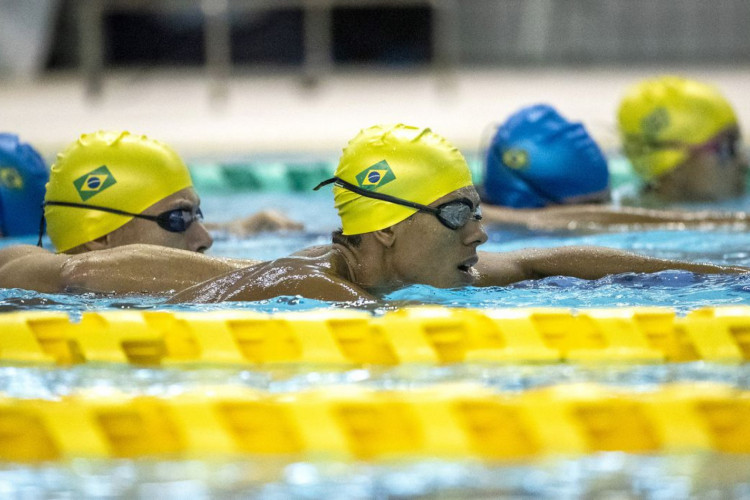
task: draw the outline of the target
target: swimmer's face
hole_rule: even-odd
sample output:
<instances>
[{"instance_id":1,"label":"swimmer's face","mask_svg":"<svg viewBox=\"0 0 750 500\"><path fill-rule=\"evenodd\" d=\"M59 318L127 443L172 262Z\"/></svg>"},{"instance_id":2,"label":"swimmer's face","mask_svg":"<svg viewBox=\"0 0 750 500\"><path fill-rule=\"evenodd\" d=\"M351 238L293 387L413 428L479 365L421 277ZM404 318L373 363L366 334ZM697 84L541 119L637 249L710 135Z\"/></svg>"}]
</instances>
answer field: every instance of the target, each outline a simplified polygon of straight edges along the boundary
<instances>
[{"instance_id":1,"label":"swimmer's face","mask_svg":"<svg viewBox=\"0 0 750 500\"><path fill-rule=\"evenodd\" d=\"M109 234L109 246L112 247L138 243L156 245L198 252L203 252L209 248L213 242L212 238L201 221L195 220L182 232L172 232L162 228L155 222L134 217L131 221ZM155 216L171 210L180 209L195 214L200 206L200 200L195 190L191 187L179 191L159 201L142 212L143 214Z\"/></svg>"},{"instance_id":2,"label":"swimmer's face","mask_svg":"<svg viewBox=\"0 0 750 500\"><path fill-rule=\"evenodd\" d=\"M477 261L477 247L487 241L487 236L480 221L472 218L462 227L452 230L443 225L432 213L418 212L393 227L395 237L393 247L389 249L391 260L390 264L396 281L401 285L426 284L441 288L450 288L471 285L477 280L477 274L474 266ZM468 198L477 207L480 201L476 189L472 186L455 191L429 204L434 207L457 199Z\"/></svg>"},{"instance_id":3,"label":"swimmer's face","mask_svg":"<svg viewBox=\"0 0 750 500\"><path fill-rule=\"evenodd\" d=\"M741 142L734 137L726 137L721 140L710 143L696 151L681 165L658 180L660 184L666 184L669 192L674 193L669 198L679 201L717 201L737 197L744 194L748 164L747 157L741 147Z\"/></svg>"}]
</instances>

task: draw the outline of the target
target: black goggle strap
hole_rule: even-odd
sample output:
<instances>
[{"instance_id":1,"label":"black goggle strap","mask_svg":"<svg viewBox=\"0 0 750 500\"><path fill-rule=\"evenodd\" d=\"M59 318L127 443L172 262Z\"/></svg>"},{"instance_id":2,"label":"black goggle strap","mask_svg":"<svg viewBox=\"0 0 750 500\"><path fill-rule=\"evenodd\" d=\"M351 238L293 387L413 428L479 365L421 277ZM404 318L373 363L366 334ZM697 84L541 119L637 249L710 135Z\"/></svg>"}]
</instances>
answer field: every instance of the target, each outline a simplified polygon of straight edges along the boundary
<instances>
[{"instance_id":1,"label":"black goggle strap","mask_svg":"<svg viewBox=\"0 0 750 500\"><path fill-rule=\"evenodd\" d=\"M45 229L44 203L43 202L41 206L42 210L40 220L38 236L37 247L42 247L42 241Z\"/></svg>"},{"instance_id":2,"label":"black goggle strap","mask_svg":"<svg viewBox=\"0 0 750 500\"><path fill-rule=\"evenodd\" d=\"M624 147L627 155L627 149L630 148L638 155L649 154L655 151L668 150L686 150L691 152L695 152L707 149L711 149L721 152L725 151L733 156L737 154L738 150L738 143L741 137L736 131L730 128L716 134L713 138L698 144L693 144L676 141L656 141L650 140L647 136L640 134L626 134L624 142Z\"/></svg>"},{"instance_id":3,"label":"black goggle strap","mask_svg":"<svg viewBox=\"0 0 750 500\"><path fill-rule=\"evenodd\" d=\"M111 213L119 215L135 217L150 220L158 223L159 219L158 216L152 216L141 214L136 214L112 208L93 205L80 204L71 202L51 201L47 201L42 204L42 216L40 220L39 235L37 246L42 248L42 239L44 232L45 225L44 206L59 206L73 208L83 208Z\"/></svg>"},{"instance_id":4,"label":"black goggle strap","mask_svg":"<svg viewBox=\"0 0 750 500\"><path fill-rule=\"evenodd\" d=\"M133 217L147 220L155 222L165 229L172 228L172 222L171 214L176 211L185 212L190 211L185 209L176 209L164 212L156 216L141 214L137 214L113 208L93 205L88 205L69 202L48 201L43 204L43 206L49 205L76 208L81 208L101 211L118 215ZM203 219L203 215L201 210L197 208L196 215L189 222ZM182 221L184 230L190 225L183 217Z\"/></svg>"},{"instance_id":5,"label":"black goggle strap","mask_svg":"<svg viewBox=\"0 0 750 500\"><path fill-rule=\"evenodd\" d=\"M172 227L168 217L162 217L163 214L156 216L141 214L136 214L121 210L107 207L92 205L88 205L70 202L54 201L48 201L42 204L45 206L59 206L73 208L80 208L101 211L118 215L139 218L149 220L155 222L165 229ZM40 223L39 238L37 244L40 248L42 245L42 238L44 230L45 217L43 212Z\"/></svg>"},{"instance_id":6,"label":"black goggle strap","mask_svg":"<svg viewBox=\"0 0 750 500\"><path fill-rule=\"evenodd\" d=\"M431 213L437 215L440 211L436 208L384 194L370 191L360 188L337 177L333 177L322 182L312 189L316 191L329 184L333 184L363 196L404 206Z\"/></svg>"},{"instance_id":7,"label":"black goggle strap","mask_svg":"<svg viewBox=\"0 0 750 500\"><path fill-rule=\"evenodd\" d=\"M498 157L499 164L504 166L506 172L507 172L517 179L522 181L534 194L550 203L558 205L565 203L555 196L550 194L525 177L522 173L512 168L506 166L503 162L502 157ZM491 154L499 156L500 154L497 148L491 148Z\"/></svg>"},{"instance_id":8,"label":"black goggle strap","mask_svg":"<svg viewBox=\"0 0 750 500\"><path fill-rule=\"evenodd\" d=\"M441 223L450 229L454 230L460 228L472 217L466 218L462 224L457 224L453 221L445 217L442 211L445 206L459 203L468 206L471 210L473 203L467 198L463 198L449 202L438 207L433 207L405 200L388 195L365 190L343 180L337 177L334 177L321 182L312 190L317 190L326 185L333 184L361 195L367 197L400 205L430 213L436 216ZM477 220L481 220L481 216L472 212L472 214Z\"/></svg>"},{"instance_id":9,"label":"black goggle strap","mask_svg":"<svg viewBox=\"0 0 750 500\"><path fill-rule=\"evenodd\" d=\"M43 206L58 206L74 208L80 208L101 211L126 216L141 218L154 221L157 221L158 216L152 216L140 214L136 214L108 207L82 204L70 202L46 201Z\"/></svg>"}]
</instances>

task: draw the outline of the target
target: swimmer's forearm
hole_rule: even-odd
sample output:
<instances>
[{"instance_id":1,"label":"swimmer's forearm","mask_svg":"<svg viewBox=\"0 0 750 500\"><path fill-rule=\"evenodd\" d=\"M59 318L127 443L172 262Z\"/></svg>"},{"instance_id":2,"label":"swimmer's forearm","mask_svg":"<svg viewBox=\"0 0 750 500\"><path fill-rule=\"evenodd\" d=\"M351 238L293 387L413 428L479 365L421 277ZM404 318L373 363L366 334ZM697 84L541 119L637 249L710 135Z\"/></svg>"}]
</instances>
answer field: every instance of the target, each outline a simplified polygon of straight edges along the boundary
<instances>
[{"instance_id":1,"label":"swimmer's forearm","mask_svg":"<svg viewBox=\"0 0 750 500\"><path fill-rule=\"evenodd\" d=\"M747 268L721 266L717 265L655 258L606 247L580 246L572 246L553 249L536 249L525 252L528 263L531 267L530 272L537 277L560 275L572 276L587 279L598 279L608 275L632 272L652 273L667 270L683 270L696 273L711 274L736 274L750 272Z\"/></svg>"},{"instance_id":2,"label":"swimmer's forearm","mask_svg":"<svg viewBox=\"0 0 750 500\"><path fill-rule=\"evenodd\" d=\"M575 277L585 279L599 279L608 275L632 272L650 273L668 270L681 270L704 274L738 274L750 272L748 268L689 262L654 258L606 247L580 246L568 246L549 249L545 248L535 248L495 254L480 253L480 261L477 267L480 274L479 286L500 286L527 279L535 279L558 275Z\"/></svg>"},{"instance_id":3,"label":"swimmer's forearm","mask_svg":"<svg viewBox=\"0 0 750 500\"><path fill-rule=\"evenodd\" d=\"M704 224L719 224L742 223L750 222L747 213L743 212L697 211L653 209L648 208L624 206L620 207L591 205L585 207L586 211L582 215L582 222L587 222L586 213L590 214L588 221L604 224L682 224L693 226Z\"/></svg>"},{"instance_id":4,"label":"swimmer's forearm","mask_svg":"<svg viewBox=\"0 0 750 500\"><path fill-rule=\"evenodd\" d=\"M226 222L216 222L204 223L206 228L212 231L220 231L239 236L245 236L262 232L289 231L298 231L304 229L304 225L275 210L264 210L247 217Z\"/></svg>"}]
</instances>

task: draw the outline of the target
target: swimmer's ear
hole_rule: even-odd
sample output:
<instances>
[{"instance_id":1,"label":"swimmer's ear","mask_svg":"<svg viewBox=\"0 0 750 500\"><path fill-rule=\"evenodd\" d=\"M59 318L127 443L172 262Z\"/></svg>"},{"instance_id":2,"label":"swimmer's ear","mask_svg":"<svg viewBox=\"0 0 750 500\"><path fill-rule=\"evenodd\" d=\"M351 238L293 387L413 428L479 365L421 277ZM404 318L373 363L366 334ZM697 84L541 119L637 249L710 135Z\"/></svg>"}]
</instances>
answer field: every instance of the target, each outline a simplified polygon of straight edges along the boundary
<instances>
[{"instance_id":1,"label":"swimmer's ear","mask_svg":"<svg viewBox=\"0 0 750 500\"><path fill-rule=\"evenodd\" d=\"M103 236L83 244L82 246L88 251L92 251L101 250L109 248L109 234Z\"/></svg>"},{"instance_id":2,"label":"swimmer's ear","mask_svg":"<svg viewBox=\"0 0 750 500\"><path fill-rule=\"evenodd\" d=\"M381 243L384 247L388 248L392 247L395 241L395 234L392 227L388 227L383 229L375 231L372 233L376 240Z\"/></svg>"}]
</instances>

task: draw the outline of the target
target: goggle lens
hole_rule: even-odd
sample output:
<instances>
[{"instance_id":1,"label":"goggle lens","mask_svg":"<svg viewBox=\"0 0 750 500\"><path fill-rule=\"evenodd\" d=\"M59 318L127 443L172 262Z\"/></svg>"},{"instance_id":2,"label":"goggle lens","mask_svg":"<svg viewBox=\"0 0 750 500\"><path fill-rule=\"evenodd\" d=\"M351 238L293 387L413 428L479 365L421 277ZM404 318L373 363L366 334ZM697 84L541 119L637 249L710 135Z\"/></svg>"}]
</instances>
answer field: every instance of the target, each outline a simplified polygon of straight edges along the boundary
<instances>
[{"instance_id":1,"label":"goggle lens","mask_svg":"<svg viewBox=\"0 0 750 500\"><path fill-rule=\"evenodd\" d=\"M192 211L185 209L176 209L161 213L156 218L157 224L162 228L170 232L185 232L194 221L203 221L203 214L200 208L193 213Z\"/></svg>"},{"instance_id":2,"label":"goggle lens","mask_svg":"<svg viewBox=\"0 0 750 500\"><path fill-rule=\"evenodd\" d=\"M473 208L469 200L462 199L449 202L438 206L436 215L442 224L454 231L466 225L471 219L480 220L482 219L481 211L480 207Z\"/></svg>"}]
</instances>

